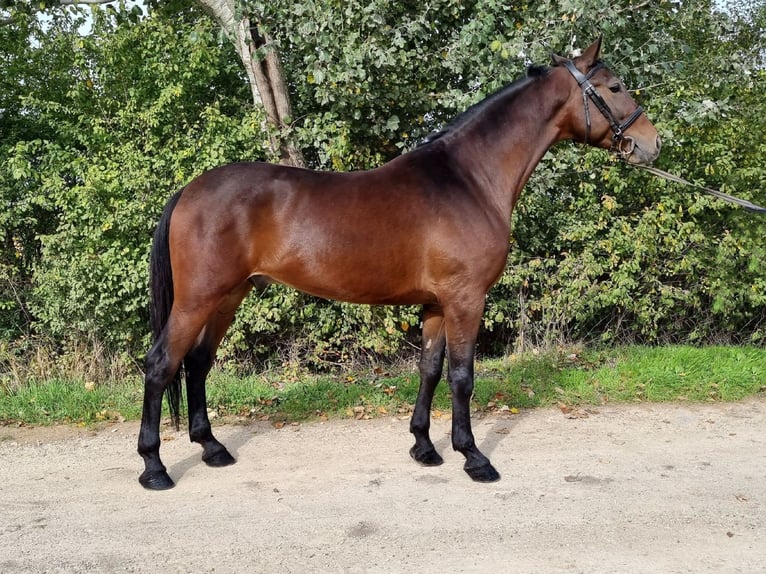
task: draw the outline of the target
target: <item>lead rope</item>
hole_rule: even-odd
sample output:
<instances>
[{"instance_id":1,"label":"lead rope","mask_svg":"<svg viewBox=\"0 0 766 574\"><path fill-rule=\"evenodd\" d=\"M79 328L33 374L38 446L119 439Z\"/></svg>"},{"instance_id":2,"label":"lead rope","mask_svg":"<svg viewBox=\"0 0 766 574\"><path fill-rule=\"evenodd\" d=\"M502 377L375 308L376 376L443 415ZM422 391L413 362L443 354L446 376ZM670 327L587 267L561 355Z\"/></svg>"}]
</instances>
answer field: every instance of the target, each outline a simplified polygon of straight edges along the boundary
<instances>
[{"instance_id":1,"label":"lead rope","mask_svg":"<svg viewBox=\"0 0 766 574\"><path fill-rule=\"evenodd\" d=\"M654 175L665 179L669 181L702 190L711 195L722 200L739 206L756 213L766 213L766 208L760 206L749 201L729 195L712 188L692 183L678 176L669 173L654 167L635 164L626 164L631 166L648 172Z\"/></svg>"}]
</instances>

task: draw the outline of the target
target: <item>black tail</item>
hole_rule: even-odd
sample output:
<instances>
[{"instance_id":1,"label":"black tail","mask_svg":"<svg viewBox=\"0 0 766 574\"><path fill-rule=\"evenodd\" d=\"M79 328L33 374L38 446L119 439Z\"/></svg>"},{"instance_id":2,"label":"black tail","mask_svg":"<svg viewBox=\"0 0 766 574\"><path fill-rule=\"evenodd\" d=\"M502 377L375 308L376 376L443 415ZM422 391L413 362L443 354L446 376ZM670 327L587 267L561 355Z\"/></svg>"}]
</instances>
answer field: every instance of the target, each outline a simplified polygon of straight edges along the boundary
<instances>
[{"instance_id":1,"label":"black tail","mask_svg":"<svg viewBox=\"0 0 766 574\"><path fill-rule=\"evenodd\" d=\"M170 314L174 299L173 280L169 249L169 229L171 216L183 190L174 195L167 203L154 234L153 244L150 259L151 325L154 343L158 340L164 328ZM177 430L180 425L180 405L182 393L182 386L181 382L183 365L182 363L165 392L171 416Z\"/></svg>"}]
</instances>

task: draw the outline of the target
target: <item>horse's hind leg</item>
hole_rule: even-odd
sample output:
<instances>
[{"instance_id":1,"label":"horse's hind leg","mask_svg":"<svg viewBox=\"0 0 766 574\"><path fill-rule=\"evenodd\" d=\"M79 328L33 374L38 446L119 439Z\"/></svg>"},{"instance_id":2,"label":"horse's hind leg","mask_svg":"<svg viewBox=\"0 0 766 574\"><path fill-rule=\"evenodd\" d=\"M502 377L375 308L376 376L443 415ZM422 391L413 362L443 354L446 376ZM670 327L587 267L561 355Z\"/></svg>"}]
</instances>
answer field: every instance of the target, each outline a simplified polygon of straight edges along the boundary
<instances>
[{"instance_id":1,"label":"horse's hind leg","mask_svg":"<svg viewBox=\"0 0 766 574\"><path fill-rule=\"evenodd\" d=\"M421 381L415 406L410 425L410 430L415 438L415 445L410 449L410 454L415 461L427 466L434 466L442 464L443 460L436 450L429 435L430 425L430 411L435 390L441 378L445 352L445 342L444 319L441 308L437 306L428 306L424 308L421 357L419 367Z\"/></svg>"},{"instance_id":2,"label":"horse's hind leg","mask_svg":"<svg viewBox=\"0 0 766 574\"><path fill-rule=\"evenodd\" d=\"M186 374L187 397L189 416L189 435L191 441L199 443L203 448L202 460L209 466L220 467L234 464L235 460L225 447L213 436L208 414L205 387L206 378L213 364L218 346L234 318L235 311L251 287L248 284L228 297L210 317L197 343L184 359Z\"/></svg>"},{"instance_id":3,"label":"horse's hind leg","mask_svg":"<svg viewBox=\"0 0 766 574\"><path fill-rule=\"evenodd\" d=\"M159 451L161 443L159 433L163 393L176 374L184 355L193 344L199 333L206 318L206 312L202 309L194 313L183 314L178 312L172 312L162 333L147 355L146 362L145 385L142 418L138 441L138 451L145 463L145 469L138 481L147 489L160 490L171 488L174 484L160 458Z\"/></svg>"},{"instance_id":4,"label":"horse's hind leg","mask_svg":"<svg viewBox=\"0 0 766 574\"><path fill-rule=\"evenodd\" d=\"M235 460L223 445L213 436L207 410L205 387L206 379L214 360L215 350L208 342L202 342L186 355L184 362L186 373L187 399L189 415L189 436L191 441L199 443L203 448L202 460L210 466L225 466L234 464Z\"/></svg>"},{"instance_id":5,"label":"horse's hind leg","mask_svg":"<svg viewBox=\"0 0 766 574\"><path fill-rule=\"evenodd\" d=\"M160 490L172 488L174 484L161 461L159 454L160 441L159 430L162 406L162 398L166 387L174 375L180 360L171 360L166 349L166 337L161 337L147 354L142 419L138 442L138 451L145 463L145 469L139 478L139 483L147 489Z\"/></svg>"}]
</instances>

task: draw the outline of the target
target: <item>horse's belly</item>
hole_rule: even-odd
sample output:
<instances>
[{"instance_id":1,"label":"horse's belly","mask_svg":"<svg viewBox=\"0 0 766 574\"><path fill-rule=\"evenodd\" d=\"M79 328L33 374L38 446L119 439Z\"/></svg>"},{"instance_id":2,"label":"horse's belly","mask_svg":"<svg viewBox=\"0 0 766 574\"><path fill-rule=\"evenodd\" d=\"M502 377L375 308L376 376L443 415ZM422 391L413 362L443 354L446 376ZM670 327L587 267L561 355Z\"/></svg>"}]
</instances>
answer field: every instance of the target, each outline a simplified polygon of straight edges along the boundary
<instances>
[{"instance_id":1,"label":"horse's belly","mask_svg":"<svg viewBox=\"0 0 766 574\"><path fill-rule=\"evenodd\" d=\"M352 257L329 261L321 258L299 265L287 265L268 273L273 280L318 297L352 303L371 304L422 304L435 302L436 298L425 283L422 272L413 266L403 265L386 265L382 259L367 261L360 261Z\"/></svg>"}]
</instances>

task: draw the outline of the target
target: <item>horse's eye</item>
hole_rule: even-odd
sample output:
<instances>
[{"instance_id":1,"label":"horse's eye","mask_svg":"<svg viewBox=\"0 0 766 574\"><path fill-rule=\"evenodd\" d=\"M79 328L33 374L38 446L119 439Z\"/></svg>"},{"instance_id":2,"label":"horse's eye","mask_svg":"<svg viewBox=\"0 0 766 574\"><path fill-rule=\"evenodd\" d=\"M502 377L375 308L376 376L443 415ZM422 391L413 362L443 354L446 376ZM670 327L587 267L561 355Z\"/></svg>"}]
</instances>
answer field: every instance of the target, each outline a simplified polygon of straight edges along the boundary
<instances>
[{"instance_id":1,"label":"horse's eye","mask_svg":"<svg viewBox=\"0 0 766 574\"><path fill-rule=\"evenodd\" d=\"M620 84L616 84L611 86L610 85L609 90L613 93L617 93L621 91L621 89L622 89Z\"/></svg>"}]
</instances>

